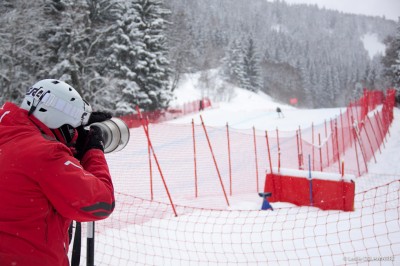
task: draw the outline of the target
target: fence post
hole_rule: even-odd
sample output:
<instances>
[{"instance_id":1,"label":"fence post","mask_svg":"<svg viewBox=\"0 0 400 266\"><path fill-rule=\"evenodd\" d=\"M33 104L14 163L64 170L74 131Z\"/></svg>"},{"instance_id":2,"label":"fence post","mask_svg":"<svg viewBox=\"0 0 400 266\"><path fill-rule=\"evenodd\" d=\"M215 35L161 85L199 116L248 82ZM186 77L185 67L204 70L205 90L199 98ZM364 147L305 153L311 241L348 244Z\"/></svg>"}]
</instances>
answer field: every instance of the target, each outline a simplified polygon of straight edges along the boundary
<instances>
[{"instance_id":1,"label":"fence post","mask_svg":"<svg viewBox=\"0 0 400 266\"><path fill-rule=\"evenodd\" d=\"M339 169L339 173L341 173L340 157L339 146L338 131L337 119L335 119L335 130L336 140L337 156L338 163Z\"/></svg>"},{"instance_id":2,"label":"fence post","mask_svg":"<svg viewBox=\"0 0 400 266\"><path fill-rule=\"evenodd\" d=\"M153 182L152 166L151 153L151 149L149 141L149 139L147 143L148 149L148 155L149 167L150 183L150 187L151 201L155 200L154 199ZM146 124L147 132L149 129L149 121L147 116L146 118Z\"/></svg>"},{"instance_id":3,"label":"fence post","mask_svg":"<svg viewBox=\"0 0 400 266\"><path fill-rule=\"evenodd\" d=\"M304 169L304 159L302 145L302 139L301 128L299 125L299 142L300 154L299 152L301 161L301 168L299 169Z\"/></svg>"},{"instance_id":4,"label":"fence post","mask_svg":"<svg viewBox=\"0 0 400 266\"><path fill-rule=\"evenodd\" d=\"M219 179L221 187L222 188L225 199L228 206L230 205L227 197L224 185L222 179L217 163L212 147L207 131L202 117L200 114L200 117L203 129L205 133L208 143L210 151L211 152L214 163Z\"/></svg>"},{"instance_id":5,"label":"fence post","mask_svg":"<svg viewBox=\"0 0 400 266\"><path fill-rule=\"evenodd\" d=\"M320 170L322 173L323 169L323 165L322 154L321 137L320 132L318 135L319 141L319 147L320 163Z\"/></svg>"},{"instance_id":6,"label":"fence post","mask_svg":"<svg viewBox=\"0 0 400 266\"><path fill-rule=\"evenodd\" d=\"M315 161L314 146L314 124L312 121L312 169L314 172L315 168Z\"/></svg>"},{"instance_id":7,"label":"fence post","mask_svg":"<svg viewBox=\"0 0 400 266\"><path fill-rule=\"evenodd\" d=\"M253 137L254 145L255 159L256 175L256 190L257 188L256 192L259 192L259 184L258 167L258 163L257 148L256 139L255 128L253 125Z\"/></svg>"},{"instance_id":8,"label":"fence post","mask_svg":"<svg viewBox=\"0 0 400 266\"><path fill-rule=\"evenodd\" d=\"M301 157L300 150L299 137L298 130L296 130L296 137L297 147L298 161L298 165L300 171L301 168Z\"/></svg>"},{"instance_id":9,"label":"fence post","mask_svg":"<svg viewBox=\"0 0 400 266\"><path fill-rule=\"evenodd\" d=\"M231 161L231 155L230 142L229 127L227 122L226 124L227 139L228 147L228 155L229 171L230 188L230 194L232 197L232 178ZM258 183L257 184L258 186Z\"/></svg>"},{"instance_id":10,"label":"fence post","mask_svg":"<svg viewBox=\"0 0 400 266\"><path fill-rule=\"evenodd\" d=\"M277 139L278 155L278 173L280 172L281 162L281 152L280 147L279 136L279 132L277 127L276 130Z\"/></svg>"},{"instance_id":11,"label":"fence post","mask_svg":"<svg viewBox=\"0 0 400 266\"><path fill-rule=\"evenodd\" d=\"M376 143L378 147L380 153L381 153L380 144L376 135L375 130L369 117L368 115L367 117L368 121L373 132Z\"/></svg>"},{"instance_id":12,"label":"fence post","mask_svg":"<svg viewBox=\"0 0 400 266\"><path fill-rule=\"evenodd\" d=\"M342 150L344 156L345 154L345 146L344 135L344 131L343 118L342 111L340 108L340 113L341 125L342 141Z\"/></svg>"},{"instance_id":13,"label":"fence post","mask_svg":"<svg viewBox=\"0 0 400 266\"><path fill-rule=\"evenodd\" d=\"M359 161L358 157L358 153L356 141L356 135L355 128L354 125L352 128L354 140L354 144L356 156L357 167L358 171L358 176L361 176L360 169ZM354 120L353 117L351 117L352 121L353 126L354 124Z\"/></svg>"},{"instance_id":14,"label":"fence post","mask_svg":"<svg viewBox=\"0 0 400 266\"><path fill-rule=\"evenodd\" d=\"M273 173L272 165L271 156L269 142L268 135L267 131L265 131L266 141L268 152L268 156L270 168L271 174Z\"/></svg>"},{"instance_id":15,"label":"fence post","mask_svg":"<svg viewBox=\"0 0 400 266\"><path fill-rule=\"evenodd\" d=\"M164 187L165 189L170 202L171 206L176 217L178 216L176 211L175 206L172 201L172 197L171 196L164 177L160 166L156 155L152 144L150 138L147 127L146 126L143 118L140 111L139 106L136 106L136 109L138 113L144 130L149 144L154 158L157 166L164 185Z\"/></svg>"},{"instance_id":16,"label":"fence post","mask_svg":"<svg viewBox=\"0 0 400 266\"><path fill-rule=\"evenodd\" d=\"M385 140L385 136L383 130L380 125L379 118L378 120L375 112L374 115L374 116L378 126L381 137L382 142L384 149L385 147L385 143L384 145Z\"/></svg>"},{"instance_id":17,"label":"fence post","mask_svg":"<svg viewBox=\"0 0 400 266\"><path fill-rule=\"evenodd\" d=\"M364 146L360 137L360 129L358 127L354 126L354 129L355 139L358 143L360 147L360 149L364 162L365 167L367 172L368 172L368 170L365 154Z\"/></svg>"},{"instance_id":18,"label":"fence post","mask_svg":"<svg viewBox=\"0 0 400 266\"><path fill-rule=\"evenodd\" d=\"M372 154L374 158L375 163L377 163L377 161L375 157L375 154L373 149L372 144L369 137L368 132L366 128L366 125L364 128L365 133L367 137L368 142L371 149Z\"/></svg>"},{"instance_id":19,"label":"fence post","mask_svg":"<svg viewBox=\"0 0 400 266\"><path fill-rule=\"evenodd\" d=\"M195 129L194 123L194 119L192 119L192 132L193 144L194 166L195 184L195 196L197 199L198 195L198 184L197 167L197 161L196 146Z\"/></svg>"},{"instance_id":20,"label":"fence post","mask_svg":"<svg viewBox=\"0 0 400 266\"><path fill-rule=\"evenodd\" d=\"M336 157L335 154L335 142L334 138L336 137L335 134L334 129L332 123L332 119L330 119L330 127L332 139L332 162L333 164Z\"/></svg>"},{"instance_id":21,"label":"fence post","mask_svg":"<svg viewBox=\"0 0 400 266\"><path fill-rule=\"evenodd\" d=\"M350 141L349 145L351 148L352 144L352 128L350 124L350 119L349 114L350 116L349 107L347 107L346 111L348 124L349 132L349 141Z\"/></svg>"},{"instance_id":22,"label":"fence post","mask_svg":"<svg viewBox=\"0 0 400 266\"><path fill-rule=\"evenodd\" d=\"M326 145L327 159L327 164L328 168L330 166L329 151L329 147L328 147L329 145L327 131L327 127L326 120L324 120L325 130L325 136L326 142L325 140Z\"/></svg>"}]
</instances>

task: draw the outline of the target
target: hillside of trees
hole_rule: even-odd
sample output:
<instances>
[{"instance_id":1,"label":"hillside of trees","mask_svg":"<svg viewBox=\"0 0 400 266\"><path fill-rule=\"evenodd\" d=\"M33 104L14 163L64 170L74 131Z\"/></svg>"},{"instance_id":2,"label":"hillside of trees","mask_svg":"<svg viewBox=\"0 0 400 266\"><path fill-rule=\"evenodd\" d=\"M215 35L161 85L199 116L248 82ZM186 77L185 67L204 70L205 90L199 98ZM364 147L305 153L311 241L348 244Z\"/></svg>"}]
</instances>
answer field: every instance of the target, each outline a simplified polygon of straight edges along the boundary
<instances>
[{"instance_id":1,"label":"hillside of trees","mask_svg":"<svg viewBox=\"0 0 400 266\"><path fill-rule=\"evenodd\" d=\"M269 2L265 0L164 0L1 0L0 8L0 104L6 101L19 102L28 87L43 78L58 78L70 83L97 109L107 109L116 115L131 113L138 104L145 111L167 108L182 74L217 69L227 82L252 91L262 90L273 97L285 102L294 97L298 98L300 106L311 107L330 107L346 105L350 100L358 97L364 87L372 89L385 89L398 84L395 79L399 72L400 30L397 22L385 18L346 14L336 11L321 9L314 5L289 5L282 1ZM386 55L378 54L371 59L361 40L367 34L375 34L379 40L388 46ZM218 87L209 89L224 90Z\"/></svg>"}]
</instances>

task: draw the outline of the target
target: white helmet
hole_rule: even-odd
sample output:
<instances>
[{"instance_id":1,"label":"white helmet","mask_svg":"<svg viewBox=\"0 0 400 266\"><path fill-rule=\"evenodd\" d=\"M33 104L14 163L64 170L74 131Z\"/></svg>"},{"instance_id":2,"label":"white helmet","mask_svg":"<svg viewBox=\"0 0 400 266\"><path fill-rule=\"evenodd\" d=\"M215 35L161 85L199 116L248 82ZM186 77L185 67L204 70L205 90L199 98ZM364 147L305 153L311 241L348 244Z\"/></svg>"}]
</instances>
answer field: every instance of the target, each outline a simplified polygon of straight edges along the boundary
<instances>
[{"instance_id":1,"label":"white helmet","mask_svg":"<svg viewBox=\"0 0 400 266\"><path fill-rule=\"evenodd\" d=\"M56 129L66 124L75 128L81 125L86 125L89 119L92 110L90 105L84 100L82 98L76 90L65 82L53 79L47 79L39 81L28 90L20 108L27 110L48 127L51 129Z\"/></svg>"}]
</instances>

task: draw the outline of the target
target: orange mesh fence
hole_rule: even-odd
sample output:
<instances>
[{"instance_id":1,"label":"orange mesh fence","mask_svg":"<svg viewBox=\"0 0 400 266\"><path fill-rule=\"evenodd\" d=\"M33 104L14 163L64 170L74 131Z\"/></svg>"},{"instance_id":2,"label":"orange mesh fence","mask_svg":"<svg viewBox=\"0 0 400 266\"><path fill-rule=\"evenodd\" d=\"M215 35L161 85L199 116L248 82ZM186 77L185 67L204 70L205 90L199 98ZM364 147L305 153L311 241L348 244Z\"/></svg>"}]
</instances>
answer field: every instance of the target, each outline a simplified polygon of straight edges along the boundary
<instances>
[{"instance_id":1,"label":"orange mesh fence","mask_svg":"<svg viewBox=\"0 0 400 266\"><path fill-rule=\"evenodd\" d=\"M96 223L96 265L177 265L227 264L292 263L305 262L329 264L343 264L377 259L391 261L400 254L399 198L400 184L398 176L381 178L390 182L356 193L354 212L324 211L307 207L278 206L274 211L253 211L261 208L261 197L258 206L241 205L247 202L254 202L254 195L263 190L266 172L272 167L303 169L311 168L316 171L341 172L344 164L344 172L360 176L368 171L366 164L383 145L393 118L394 93L390 89L384 97L382 93L364 91L364 96L358 101L349 105L339 117L305 129L300 128L296 131L261 131L253 129L242 130L225 127L210 127L203 125L183 125L160 123L152 123L147 126L149 136L148 140L143 127L137 127L143 122L132 116L128 122L132 125L130 142L124 150L106 155L110 163L116 194L117 208L109 219ZM151 121L165 121L158 115L143 114ZM171 197L169 201L166 186ZM179 216L175 217L173 207ZM185 113L177 110L174 114ZM155 153L150 148L150 140Z\"/></svg>"},{"instance_id":2,"label":"orange mesh fence","mask_svg":"<svg viewBox=\"0 0 400 266\"><path fill-rule=\"evenodd\" d=\"M384 141L393 117L394 94L390 89L380 107L376 108L377 100L372 101L370 96L365 96L357 103L353 103L339 116L324 123L295 131L281 131L277 130L263 131L252 129L242 130L226 127L208 127L204 125L186 125L159 123L148 125L149 139L147 138L143 127L131 128L132 137L127 147L118 153L106 155L108 159L113 161L112 175L124 180L123 185L116 191L152 200L166 199L166 188L167 186L175 203L183 203L198 205L199 198L208 198L209 202L202 201L202 207L229 207L228 195L262 191L266 171L272 167L299 169L310 169L314 171L324 171L355 174L359 176L367 172L367 162L371 160ZM366 102L372 102L374 106L362 106ZM148 140L151 141L155 154L150 149ZM366 90L365 95L369 95Z\"/></svg>"},{"instance_id":3,"label":"orange mesh fence","mask_svg":"<svg viewBox=\"0 0 400 266\"><path fill-rule=\"evenodd\" d=\"M258 265L264 263L294 264L345 265L353 263L383 263L396 264L400 255L399 195L400 187L400 176L396 176L395 181L357 193L355 199L355 212L325 211L309 207L285 207L277 208L273 211L241 210L217 210L179 206L176 207L180 215L175 217L167 204L118 193L116 210L109 219L96 223L96 244L95 265L202 265L217 264L232 265L243 264ZM380 179L387 177L377 175L373 178Z\"/></svg>"},{"instance_id":4,"label":"orange mesh fence","mask_svg":"<svg viewBox=\"0 0 400 266\"><path fill-rule=\"evenodd\" d=\"M171 107L165 110L159 110L146 112L142 112L143 118L147 119L151 123L157 123L170 120L189 114L211 107L211 102L209 98L202 98L204 99L188 102L178 106ZM142 126L141 125L139 114L130 114L119 117L131 128L138 127Z\"/></svg>"}]
</instances>

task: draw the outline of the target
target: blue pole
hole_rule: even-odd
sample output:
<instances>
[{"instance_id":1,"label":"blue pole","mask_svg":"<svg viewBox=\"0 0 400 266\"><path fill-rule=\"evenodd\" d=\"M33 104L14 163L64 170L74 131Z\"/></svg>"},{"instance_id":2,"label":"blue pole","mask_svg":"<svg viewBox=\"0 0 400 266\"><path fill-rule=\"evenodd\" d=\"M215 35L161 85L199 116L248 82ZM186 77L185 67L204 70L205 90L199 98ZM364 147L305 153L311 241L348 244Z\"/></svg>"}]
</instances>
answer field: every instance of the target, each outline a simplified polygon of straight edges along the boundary
<instances>
[{"instance_id":1,"label":"blue pole","mask_svg":"<svg viewBox=\"0 0 400 266\"><path fill-rule=\"evenodd\" d=\"M312 189L312 182L311 169L311 165L310 154L308 155L309 167L309 190L310 202L310 206L313 206L313 202Z\"/></svg>"}]
</instances>

